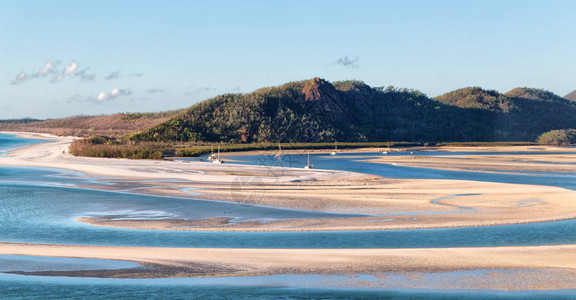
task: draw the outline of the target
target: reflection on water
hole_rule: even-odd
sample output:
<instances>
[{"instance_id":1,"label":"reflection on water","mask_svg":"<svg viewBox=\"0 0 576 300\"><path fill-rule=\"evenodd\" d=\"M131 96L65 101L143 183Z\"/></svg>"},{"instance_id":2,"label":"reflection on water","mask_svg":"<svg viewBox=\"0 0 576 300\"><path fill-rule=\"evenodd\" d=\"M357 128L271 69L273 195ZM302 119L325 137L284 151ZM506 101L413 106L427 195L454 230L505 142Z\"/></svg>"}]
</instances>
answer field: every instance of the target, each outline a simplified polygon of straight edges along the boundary
<instances>
[{"instance_id":1,"label":"reflection on water","mask_svg":"<svg viewBox=\"0 0 576 300\"><path fill-rule=\"evenodd\" d=\"M103 270L124 269L141 267L141 265L133 262L113 260L76 258L56 257L41 257L33 256L11 255L0 255L0 272L31 272L54 271Z\"/></svg>"},{"instance_id":2,"label":"reflection on water","mask_svg":"<svg viewBox=\"0 0 576 300\"><path fill-rule=\"evenodd\" d=\"M347 232L206 232L143 230L91 226L74 221L77 217L91 213L116 211L121 212L129 211L158 216L183 213L192 216L200 216L207 207L216 212L226 213L233 207L239 211L250 211L252 217L266 218L278 213L283 217L291 214L302 215L301 211L274 210L269 208L248 206L226 203L231 206L217 206L222 203L211 201L200 201L178 198L149 196L68 188L10 184L0 184L0 241L13 242L134 246L198 247L244 248L396 248L530 245L576 243L576 220L552 222L482 227L433 229ZM0 173L5 169L0 167Z\"/></svg>"},{"instance_id":3,"label":"reflection on water","mask_svg":"<svg viewBox=\"0 0 576 300\"><path fill-rule=\"evenodd\" d=\"M256 206L166 197L159 197L78 189L72 187L83 184L106 184L95 179L85 178L74 172L35 168L11 168L1 167L0 172L0 242L17 242L92 245L240 248L397 248L462 247L559 244L576 243L576 220L530 224L464 228L348 232L202 232L139 230L91 226L74 221L76 217L114 213L135 218L164 218L169 217L200 218L218 216L233 216L242 220L266 220L271 218L332 217L344 215L278 209ZM0 274L0 295L4 297L47 298L81 297L86 298L223 298L232 295L236 298L277 298L290 299L313 298L358 299L393 297L438 298L444 299L518 297L555 298L573 295L575 291L522 292L504 293L495 291L405 290L371 290L296 286L296 278L268 278L265 286L251 282L239 286L226 282L205 280L206 284L191 279L146 281L106 279L51 278ZM576 175L571 173L503 174L451 171L420 168L412 168L355 161L375 156L371 153L333 156L313 154L311 159L316 168L354 171L394 178L457 179L497 182L547 185L576 189ZM0 256L0 270L8 271L14 267L31 270L46 268L98 268L123 264L109 261L69 261ZM271 156L236 156L233 158L253 164L303 168L308 158L303 155L285 155L281 161ZM0 148L7 149L29 142L0 134ZM442 155L442 153L422 152L417 155ZM518 205L534 205L536 202L525 202Z\"/></svg>"},{"instance_id":4,"label":"reflection on water","mask_svg":"<svg viewBox=\"0 0 576 300\"><path fill-rule=\"evenodd\" d=\"M576 290L526 291L470 290L394 288L376 289L368 287L340 286L326 286L322 284L328 282L339 283L353 280L344 276L292 275L283 275L260 277L220 278L181 278L159 279L120 279L47 277L0 274L0 290L3 297L11 298L24 296L28 299L76 298L97 299L136 299L140 298L151 299L380 299L389 298L432 299L505 299L513 298L548 299L561 299L573 295ZM357 280L373 280L372 276L361 276Z\"/></svg>"},{"instance_id":5,"label":"reflection on water","mask_svg":"<svg viewBox=\"0 0 576 300\"><path fill-rule=\"evenodd\" d=\"M166 197L150 196L77 189L70 187L86 184L107 184L94 178L86 177L78 172L49 169L1 167L0 172L0 240L11 242L137 246L251 248L395 248L533 245L576 243L576 221L572 220L553 222L484 227L353 232L206 232L139 230L92 226L76 222L77 217L116 214L118 218L141 219L157 219L179 217L193 219L212 217L233 217L240 221L257 219L264 222L271 219L283 219L307 217L337 217L346 215L278 209L251 205ZM353 154L343 154L336 156L316 154L310 156L318 168L326 168L365 172L389 177L406 178L440 178L553 185L574 188L576 184L575 176L528 176L524 175L450 171L404 167L355 161L359 158L373 157L375 153ZM303 155L286 155L280 160L271 156L234 156L238 160L265 165L300 166L308 159ZM443 155L435 152L419 152L418 155ZM535 205L531 202L518 205Z\"/></svg>"},{"instance_id":6,"label":"reflection on water","mask_svg":"<svg viewBox=\"0 0 576 300\"><path fill-rule=\"evenodd\" d=\"M359 160L364 160L381 157L378 153L346 153L336 156L331 156L327 154L310 154L310 159L316 169L324 169L348 171L371 174L389 178L414 179L449 179L522 184L544 185L561 187L569 189L576 190L576 173L528 172L524 171L518 172L507 171L503 173L473 172L445 170L427 168L407 167L388 164L372 163ZM307 154L294 154L292 155L284 155L280 160L271 155L244 155L231 157L241 164L303 168L307 161ZM427 151L416 153L423 156L448 155L478 155L478 152L442 152ZM491 155L504 155L515 154L523 152L492 152ZM538 155L558 154L559 152L546 152ZM395 153L387 155L406 155L406 153ZM575 154L576 152L560 152Z\"/></svg>"}]
</instances>

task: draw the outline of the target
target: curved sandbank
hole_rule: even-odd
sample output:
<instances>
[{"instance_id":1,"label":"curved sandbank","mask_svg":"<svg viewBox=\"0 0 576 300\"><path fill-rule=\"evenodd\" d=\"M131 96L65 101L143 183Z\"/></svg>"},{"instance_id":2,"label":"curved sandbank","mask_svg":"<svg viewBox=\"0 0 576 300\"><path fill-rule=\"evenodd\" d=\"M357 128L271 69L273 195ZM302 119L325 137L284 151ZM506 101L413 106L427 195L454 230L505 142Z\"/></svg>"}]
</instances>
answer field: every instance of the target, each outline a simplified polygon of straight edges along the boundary
<instances>
[{"instance_id":1,"label":"curved sandbank","mask_svg":"<svg viewBox=\"0 0 576 300\"><path fill-rule=\"evenodd\" d=\"M132 271L118 270L110 270L103 272L39 272L29 274L41 275L156 278L161 277L255 276L281 274L336 274L343 275L372 274L377 276L389 272L399 273L416 272L423 272L427 273L472 270L533 270L530 275L533 282L535 277L541 276L539 284L510 285L504 277L494 286L483 288L502 289L559 289L576 288L576 282L572 279L576 272L576 245L513 247L419 249L234 249L212 248L162 248L55 245L0 243L0 254L121 260L137 262L151 267ZM554 274L561 274L573 280L563 280ZM481 288L482 280L476 283ZM516 278L522 284L522 278Z\"/></svg>"},{"instance_id":2,"label":"curved sandbank","mask_svg":"<svg viewBox=\"0 0 576 300\"><path fill-rule=\"evenodd\" d=\"M438 156L425 156L425 152L430 149L425 149L421 152L397 156L387 156L385 155L375 159L365 160L372 163L392 164L401 166L438 169L461 171L494 172L557 172L555 173L565 172L576 173L576 149L551 146L511 146L509 147L439 147L434 149L439 151L446 152L446 155ZM484 152L520 152L522 153L504 155L482 154ZM451 152L475 152L478 154L470 155L450 155Z\"/></svg>"},{"instance_id":3,"label":"curved sandbank","mask_svg":"<svg viewBox=\"0 0 576 300\"><path fill-rule=\"evenodd\" d=\"M107 217L79 218L78 221L93 225L142 229L153 229L187 231L302 231L371 230L436 228L482 226L541 222L576 218L576 202L569 199L576 199L576 191L555 187L452 180L412 180L364 179L359 181L340 182L341 186L329 181L321 182L282 184L247 184L232 187L204 185L199 194L189 197L220 200L241 203L246 203L285 208L331 212L365 214L370 215L364 217L281 220L263 223L253 222L236 222L226 217L197 220L132 220L128 219L118 220L119 216ZM181 190L182 183L172 184L166 183L163 188L142 188L144 192L152 194L186 197L186 192Z\"/></svg>"},{"instance_id":4,"label":"curved sandbank","mask_svg":"<svg viewBox=\"0 0 576 300\"><path fill-rule=\"evenodd\" d=\"M180 161L158 160L140 160L101 158L77 157L68 154L68 149L71 143L78 138L70 137L61 137L45 134L14 132L1 132L8 134L15 134L20 137L53 140L53 141L21 148L11 151L8 156L0 157L0 165L9 166L46 167L79 171L90 175L107 176L122 178L155 179L180 179L199 182L209 182L221 184L231 183L240 178L258 176L263 182L293 181L298 180L303 181L356 176L364 176L357 173L326 170L309 170L290 168L282 168L282 172L271 172L272 167L254 166L240 166L228 164L217 164L206 162L185 163Z\"/></svg>"},{"instance_id":5,"label":"curved sandbank","mask_svg":"<svg viewBox=\"0 0 576 300\"><path fill-rule=\"evenodd\" d=\"M232 222L231 218L224 217L198 220L117 220L119 216L83 218L77 220L94 225L145 229L239 231L296 231L375 230L482 226L551 221L576 218L576 198L576 191L556 187L454 180L420 179L387 179L351 172L224 164L194 162L138 160L74 157L65 153L74 138L24 133L18 133L21 137L50 139L54 141L14 150L8 156L0 158L0 165L13 166L46 167L75 170L94 175L109 176L106 180L115 181L121 184L109 186L90 186L90 188L133 192L149 194L206 199L263 205L284 208L345 213L370 214L366 217L283 220L272 220L265 222ZM184 188L201 188L200 193L191 195ZM182 179L186 181L171 182L164 179Z\"/></svg>"}]
</instances>

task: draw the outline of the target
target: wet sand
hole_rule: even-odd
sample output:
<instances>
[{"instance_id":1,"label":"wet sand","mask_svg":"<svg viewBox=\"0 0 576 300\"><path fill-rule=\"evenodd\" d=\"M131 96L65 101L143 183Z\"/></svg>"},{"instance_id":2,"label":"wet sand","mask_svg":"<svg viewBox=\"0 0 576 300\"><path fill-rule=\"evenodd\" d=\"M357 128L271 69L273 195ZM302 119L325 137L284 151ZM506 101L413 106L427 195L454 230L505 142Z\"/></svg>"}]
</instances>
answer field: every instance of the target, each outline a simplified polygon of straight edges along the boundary
<instances>
[{"instance_id":1,"label":"wet sand","mask_svg":"<svg viewBox=\"0 0 576 300\"><path fill-rule=\"evenodd\" d=\"M102 271L99 275L96 271L84 272L50 272L35 275L122 277L132 278L179 277L258 276L280 274L337 274L342 275L396 273L407 274L411 272L430 273L475 270L534 270L524 274L525 278L514 278L518 282L530 278L530 289L547 289L576 288L576 281L559 280L552 280L557 273L572 279L576 269L576 245L516 247L422 249L236 249L116 247L22 244L0 243L0 254L85 258L124 260L138 262L149 267L137 270L114 270ZM510 286L505 274L500 276L500 284L491 287L495 289L517 289L528 288L520 285ZM486 282L480 280L472 284L477 288L486 288ZM543 278L535 280L539 275ZM439 286L436 288L451 288Z\"/></svg>"},{"instance_id":2,"label":"wet sand","mask_svg":"<svg viewBox=\"0 0 576 300\"><path fill-rule=\"evenodd\" d=\"M16 134L23 138L36 138L56 141L20 148L10 152L8 156L0 157L0 166L46 167L73 170L92 175L134 179L178 179L219 184L227 184L232 183L240 178L249 178L256 176L264 182L293 181L310 181L340 178L345 178L364 175L350 172L323 170L308 170L292 168L282 168L282 172L271 172L271 167L255 166L241 166L230 164L216 164L209 162L200 162L188 163L180 161L160 160L142 160L99 158L77 157L68 154L68 147L75 138L71 137L60 137L43 134L2 132L10 134Z\"/></svg>"},{"instance_id":3,"label":"wet sand","mask_svg":"<svg viewBox=\"0 0 576 300\"><path fill-rule=\"evenodd\" d=\"M388 156L384 155L376 159L365 160L374 163L380 163L411 167L429 168L449 170L505 173L506 172L576 172L576 149L548 146L514 146L512 147L442 147L436 148L433 150L446 152L446 155L438 156L425 156L426 148L421 152L416 151L412 154L406 153L406 155L394 156ZM523 152L522 154L504 155L499 155L481 154L484 152ZM479 154L471 155L450 155L451 152L476 152ZM574 152L572 153L552 153L554 152ZM546 153L545 157L542 153Z\"/></svg>"},{"instance_id":4,"label":"wet sand","mask_svg":"<svg viewBox=\"0 0 576 300\"><path fill-rule=\"evenodd\" d=\"M375 230L481 226L538 222L576 218L576 203L568 199L576 199L576 191L555 187L448 180L413 180L367 179L359 183L354 181L336 187L328 182L303 184L281 184L243 185L233 189L226 186L206 186L200 190L201 194L190 196L178 188L151 188L143 192L183 197L191 197L303 210L356 214L367 214L363 217L281 220L261 223L257 222L232 222L232 218L217 218L198 220L113 220L119 217L110 218L104 217L78 219L78 221L94 225L142 229L183 230L193 231L200 230L233 231L322 231L345 230Z\"/></svg>"},{"instance_id":5,"label":"wet sand","mask_svg":"<svg viewBox=\"0 0 576 300\"><path fill-rule=\"evenodd\" d=\"M79 218L78 221L94 225L143 229L182 230L253 231L314 231L403 229L480 226L550 221L576 218L576 198L576 192L558 187L453 180L399 179L384 179L374 176L349 172L194 162L115 159L74 157L65 153L72 138L39 135L57 141L27 147L13 151L9 156L0 158L0 165L52 167L80 171L90 174L107 176L106 180L117 181L115 186L93 186L89 188L124 191L128 189L136 193L207 199L260 205L283 208L343 213L366 214L366 217L281 220L268 220L264 222L231 222L235 216L226 216L197 220L116 220L118 216L101 216L93 218ZM486 148L481 151L558 151L554 148L524 146L505 148ZM482 154L474 160L483 167L493 163ZM396 162L404 159L410 163L416 159L395 156ZM192 195L183 188L202 188ZM441 160L432 167L442 168L446 166ZM453 148L448 149L440 148L444 151L461 151L465 149ZM165 179L181 179L181 182L170 182ZM33 138L38 134L21 134Z\"/></svg>"},{"instance_id":6,"label":"wet sand","mask_svg":"<svg viewBox=\"0 0 576 300\"><path fill-rule=\"evenodd\" d=\"M279 172L269 172L270 168L228 164L145 161L72 157L65 153L72 139L44 136L57 142L31 146L14 151L7 157L0 158L0 165L49 167L75 170L94 175L106 175L107 180L122 184L98 188L122 191L135 188L138 193L200 198L318 211L379 214L375 217L281 221L265 223L249 222L237 224L235 230L360 230L469 226L545 221L576 217L575 196L574 191L553 187L450 180L392 180L348 172L293 169L283 169ZM132 261L144 264L144 268L121 270L58 272L45 272L37 275L142 278L224 276L254 276L280 274L372 274L382 279L380 287L401 286L385 280L391 274L400 274L412 280L416 287L421 277L444 272L486 270L505 270L476 276L461 275L467 283L447 282L431 288L546 289L576 289L576 245L511 247L412 249L225 249L118 247L0 243L0 254L108 259ZM81 221L103 226L184 230L170 227L201 226L202 230L223 230L230 218L215 218L207 220L163 220L159 222L112 223L104 218ZM513 171L535 164L526 160L543 158L524 155L507 159L516 161L506 165ZM482 166L502 163L487 156L470 158ZM454 168L458 166L455 158L437 160L431 166L442 168L445 161L452 159ZM384 163L408 163L417 160L413 158L398 158L396 162L380 161ZM511 149L507 147L502 151L541 151L528 147ZM571 158L556 154L551 160L565 162ZM200 195L188 193L185 188L199 187ZM479 151L497 151L493 148L475 149ZM513 277L507 275L506 270L516 271ZM164 179L181 179L185 181L171 182ZM551 163L549 171L558 171Z\"/></svg>"}]
</instances>

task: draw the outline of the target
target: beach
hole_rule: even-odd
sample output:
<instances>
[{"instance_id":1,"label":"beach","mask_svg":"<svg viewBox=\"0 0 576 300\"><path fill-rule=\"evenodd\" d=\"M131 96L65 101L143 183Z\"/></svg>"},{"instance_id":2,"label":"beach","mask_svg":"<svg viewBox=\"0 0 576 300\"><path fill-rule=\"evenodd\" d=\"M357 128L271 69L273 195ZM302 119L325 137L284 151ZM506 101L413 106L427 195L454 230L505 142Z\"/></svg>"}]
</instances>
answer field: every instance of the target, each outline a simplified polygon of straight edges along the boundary
<instances>
[{"instance_id":1,"label":"beach","mask_svg":"<svg viewBox=\"0 0 576 300\"><path fill-rule=\"evenodd\" d=\"M565 199L576 199L576 192L558 187L534 185L434 179L389 179L371 175L343 171L239 165L231 163L215 164L208 162L161 161L75 157L67 154L67 148L74 138L22 133L18 133L23 137L31 137L49 139L55 141L31 146L13 151L6 157L0 158L0 165L11 166L46 167L73 170L96 176L105 176L105 180L116 181L116 185L90 186L86 188L113 190L131 190L135 193L236 202L290 209L362 214L358 217L284 220L263 223L255 222L232 222L226 218L217 218L198 220L117 220L119 216L109 217L78 218L77 221L94 225L143 229L233 231L306 231L373 230L464 227L541 222L576 218L576 203ZM377 163L413 163L414 159L397 156L390 162L387 157L370 160ZM429 168L448 168L444 158L427 158ZM481 155L473 157L477 167L483 163L489 167L494 164L493 160ZM552 171L564 165L549 164L547 170ZM194 194L187 193L184 188L196 189ZM523 147L514 151L529 151L530 147ZM165 179L176 179L182 181L172 182Z\"/></svg>"},{"instance_id":2,"label":"beach","mask_svg":"<svg viewBox=\"0 0 576 300\"><path fill-rule=\"evenodd\" d=\"M393 179L345 171L313 170L199 162L136 160L72 157L66 151L73 138L20 133L22 137L48 139L52 141L15 150L0 159L1 166L45 167L80 171L115 185L86 185L81 188L96 189L185 198L204 199L299 210L338 213L359 214L355 217L276 220L268 222L235 222L223 217L197 220L177 219L147 220L122 220L121 216L79 217L76 221L96 226L187 231L348 231L464 227L541 222L576 218L576 191L552 186L437 179ZM533 270L515 279L507 279L493 286L494 289L555 289L576 288L572 280L553 280L553 278L574 278L576 265L576 245L485 247L469 248L379 249L239 249L95 246L0 243L0 254L127 260L140 263L149 268L128 271L78 272L67 273L49 272L36 275L144 278L206 276L256 276L280 274L374 274L380 276L384 273L415 274L479 270ZM511 164L503 164L508 170L521 171L532 165L529 154L508 158ZM455 158L425 159L428 168L456 168L456 163L443 163ZM495 165L500 160L485 154L469 158L475 164ZM377 159L378 163L410 164L418 159L395 157ZM487 288L488 280L483 277L466 288ZM551 156L555 162L569 160L569 154ZM565 165L548 164L546 170L552 172ZM186 189L195 189L193 194Z\"/></svg>"},{"instance_id":3,"label":"beach","mask_svg":"<svg viewBox=\"0 0 576 300\"><path fill-rule=\"evenodd\" d=\"M21 244L0 243L0 254L106 259L123 260L137 262L154 267L149 269L81 272L64 271L60 272L33 272L28 275L61 276L84 276L122 278L195 277L248 276L267 276L281 274L292 274L345 275L353 278L359 274L368 274L382 277L381 287L388 287L385 274L396 273L410 276L461 271L487 270L499 275L497 279L487 276L476 278L469 276L474 282L462 282L443 285L433 288L481 288L509 290L536 289L571 289L576 288L573 278L576 274L575 245L519 247L457 248L423 249L234 249L115 247ZM505 273L520 270L520 277L510 277ZM354 284L362 287L362 280Z\"/></svg>"}]
</instances>

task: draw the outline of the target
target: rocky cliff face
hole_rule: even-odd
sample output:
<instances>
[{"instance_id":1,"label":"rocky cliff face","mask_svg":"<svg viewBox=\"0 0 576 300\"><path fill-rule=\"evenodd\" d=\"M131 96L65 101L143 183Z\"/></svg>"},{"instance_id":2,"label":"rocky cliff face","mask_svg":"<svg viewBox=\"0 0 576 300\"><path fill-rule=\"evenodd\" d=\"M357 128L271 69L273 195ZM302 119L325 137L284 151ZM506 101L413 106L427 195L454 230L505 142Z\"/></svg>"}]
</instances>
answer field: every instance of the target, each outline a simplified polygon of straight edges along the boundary
<instances>
[{"instance_id":1,"label":"rocky cliff face","mask_svg":"<svg viewBox=\"0 0 576 300\"><path fill-rule=\"evenodd\" d=\"M323 124L327 125L333 122L349 122L353 121L352 115L350 109L342 98L340 92L330 83L317 77L316 78L306 81L302 90L303 97L307 102L307 111L314 117L319 119Z\"/></svg>"}]
</instances>

